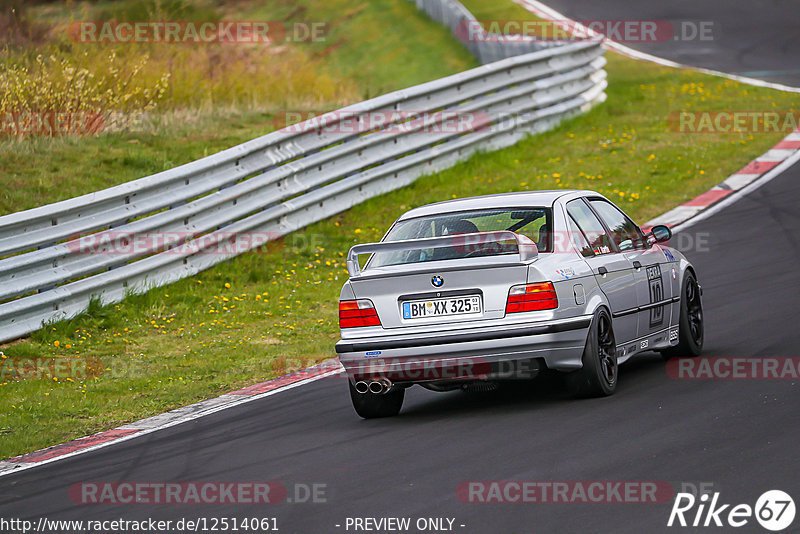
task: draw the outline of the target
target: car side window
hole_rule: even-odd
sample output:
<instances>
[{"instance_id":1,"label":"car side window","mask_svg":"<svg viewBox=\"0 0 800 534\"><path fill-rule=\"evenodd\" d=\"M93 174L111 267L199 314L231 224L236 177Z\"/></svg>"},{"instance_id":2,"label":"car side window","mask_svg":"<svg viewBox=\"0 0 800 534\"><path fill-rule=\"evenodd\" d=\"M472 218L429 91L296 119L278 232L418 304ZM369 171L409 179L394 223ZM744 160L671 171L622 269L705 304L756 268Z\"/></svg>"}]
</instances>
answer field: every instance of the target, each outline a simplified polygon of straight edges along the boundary
<instances>
[{"instance_id":1,"label":"car side window","mask_svg":"<svg viewBox=\"0 0 800 534\"><path fill-rule=\"evenodd\" d=\"M611 240L601 222L585 202L581 199L577 199L567 203L566 207L569 214L582 232L594 254L606 254L614 251Z\"/></svg>"},{"instance_id":2,"label":"car side window","mask_svg":"<svg viewBox=\"0 0 800 534\"><path fill-rule=\"evenodd\" d=\"M584 234L572 218L571 215L567 217L569 229L569 238L572 243L583 257L591 257L595 255Z\"/></svg>"},{"instance_id":3,"label":"car side window","mask_svg":"<svg viewBox=\"0 0 800 534\"><path fill-rule=\"evenodd\" d=\"M590 199L589 202L599 215L611 232L611 236L620 251L639 249L645 248L644 239L639 227L617 207L604 199Z\"/></svg>"}]
</instances>

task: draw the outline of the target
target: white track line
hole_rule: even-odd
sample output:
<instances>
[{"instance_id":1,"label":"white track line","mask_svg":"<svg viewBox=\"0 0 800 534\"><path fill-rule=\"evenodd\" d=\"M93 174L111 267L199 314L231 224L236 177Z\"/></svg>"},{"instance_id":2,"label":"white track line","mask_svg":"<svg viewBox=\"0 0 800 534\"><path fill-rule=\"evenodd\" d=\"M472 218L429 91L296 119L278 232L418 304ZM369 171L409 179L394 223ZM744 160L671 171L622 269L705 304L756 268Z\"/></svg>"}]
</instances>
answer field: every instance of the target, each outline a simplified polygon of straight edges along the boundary
<instances>
[{"instance_id":1,"label":"white track line","mask_svg":"<svg viewBox=\"0 0 800 534\"><path fill-rule=\"evenodd\" d=\"M576 30L582 34L577 36L603 38L605 46L631 58L648 61L664 66L689 69L707 74L730 79L750 85L769 88L787 92L800 93L800 88L753 78L700 67L687 65L639 51L609 39L602 34L583 25L565 16L554 9L537 0L512 0L524 8L557 24L559 20L568 22L570 29Z\"/></svg>"},{"instance_id":2,"label":"white track line","mask_svg":"<svg viewBox=\"0 0 800 534\"><path fill-rule=\"evenodd\" d=\"M720 211L730 205L774 179L800 160L800 151L797 151L791 156L769 171L762 175L746 186L736 191L684 222L679 224L672 229L675 233L686 229Z\"/></svg>"},{"instance_id":3,"label":"white track line","mask_svg":"<svg viewBox=\"0 0 800 534\"><path fill-rule=\"evenodd\" d=\"M298 381L279 388L252 396L242 395L236 395L239 399L212 407L207 410L197 412L178 419L172 420L161 425L139 430L134 433L102 443L36 462L16 463L1 462L7 464L0 468L0 477L19 472L110 446L167 428L209 415L231 407L238 406L311 383L321 379L342 373L344 369L335 369L329 372Z\"/></svg>"}]
</instances>

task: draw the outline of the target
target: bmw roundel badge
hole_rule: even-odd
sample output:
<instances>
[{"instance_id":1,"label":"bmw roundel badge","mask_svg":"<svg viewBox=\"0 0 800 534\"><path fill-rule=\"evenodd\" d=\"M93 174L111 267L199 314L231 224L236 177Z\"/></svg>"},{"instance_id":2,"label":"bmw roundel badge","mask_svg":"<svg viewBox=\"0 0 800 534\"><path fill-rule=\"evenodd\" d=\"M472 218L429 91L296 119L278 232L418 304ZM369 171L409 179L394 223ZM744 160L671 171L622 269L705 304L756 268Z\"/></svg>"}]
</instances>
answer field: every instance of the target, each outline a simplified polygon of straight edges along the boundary
<instances>
[{"instance_id":1,"label":"bmw roundel badge","mask_svg":"<svg viewBox=\"0 0 800 534\"><path fill-rule=\"evenodd\" d=\"M432 277L431 282L434 287L442 287L444 284L444 279L440 276L437 275Z\"/></svg>"}]
</instances>

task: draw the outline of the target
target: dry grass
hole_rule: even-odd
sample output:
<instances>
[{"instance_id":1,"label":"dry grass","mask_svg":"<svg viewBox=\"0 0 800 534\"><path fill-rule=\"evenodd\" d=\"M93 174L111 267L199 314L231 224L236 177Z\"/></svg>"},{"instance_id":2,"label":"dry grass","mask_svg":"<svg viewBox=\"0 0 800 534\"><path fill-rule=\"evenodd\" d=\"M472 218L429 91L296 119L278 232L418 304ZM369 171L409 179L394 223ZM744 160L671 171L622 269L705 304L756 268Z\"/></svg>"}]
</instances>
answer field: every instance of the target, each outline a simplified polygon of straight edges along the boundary
<instances>
[{"instance_id":1,"label":"dry grass","mask_svg":"<svg viewBox=\"0 0 800 534\"><path fill-rule=\"evenodd\" d=\"M133 19L159 20L184 16L217 19L222 14L200 2L203 9L187 10L193 3L173 1L165 12L165 3L154 1L141 3L125 1L109 6L105 4L77 4L81 7L68 17L43 16L44 21L53 18L44 38L36 42L25 42L25 46L6 43L0 51L0 112L5 128L0 128L5 134L29 133L13 127L23 114L53 112L110 114L191 110L196 114L205 113L222 106L251 110L285 109L329 107L356 100L357 91L355 83L332 76L324 67L324 57L313 57L309 48L275 43L231 44L159 43L137 42L105 44L76 42L69 38L70 23L75 20L95 20L127 16ZM24 34L23 14L15 11L17 18L6 16L6 23L15 25L17 34ZM42 10L46 13L58 8L46 5ZM236 18L237 14L228 7L228 15ZM243 18L247 9L237 15Z\"/></svg>"}]
</instances>

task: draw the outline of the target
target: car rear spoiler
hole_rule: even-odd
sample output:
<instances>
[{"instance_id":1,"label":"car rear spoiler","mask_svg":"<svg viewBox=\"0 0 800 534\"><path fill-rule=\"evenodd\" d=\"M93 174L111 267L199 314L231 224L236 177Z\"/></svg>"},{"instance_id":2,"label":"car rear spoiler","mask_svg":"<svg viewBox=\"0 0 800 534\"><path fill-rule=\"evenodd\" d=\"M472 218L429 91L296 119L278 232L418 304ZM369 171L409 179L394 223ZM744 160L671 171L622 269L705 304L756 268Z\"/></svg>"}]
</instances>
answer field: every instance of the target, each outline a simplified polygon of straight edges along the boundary
<instances>
[{"instance_id":1,"label":"car rear spoiler","mask_svg":"<svg viewBox=\"0 0 800 534\"><path fill-rule=\"evenodd\" d=\"M513 240L517 243L520 262L524 263L534 260L538 255L538 249L534 241L523 235L508 230L500 231L460 234L430 238L362 244L356 245L351 248L347 257L347 269L351 278L360 275L361 269L357 257L362 254L370 254L382 252L392 252L433 248L462 247L466 248L489 243L495 243Z\"/></svg>"}]
</instances>

